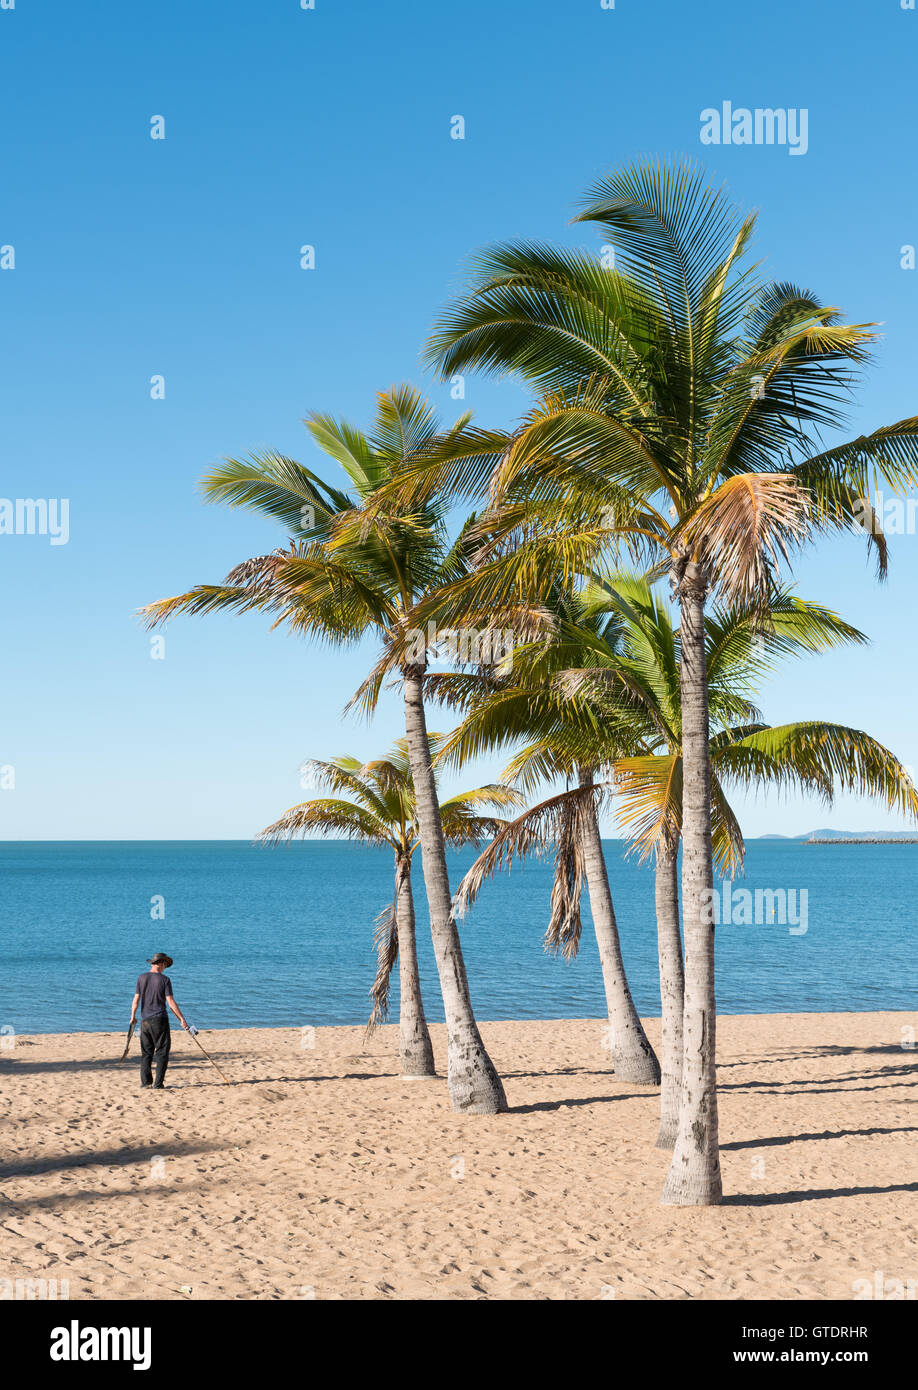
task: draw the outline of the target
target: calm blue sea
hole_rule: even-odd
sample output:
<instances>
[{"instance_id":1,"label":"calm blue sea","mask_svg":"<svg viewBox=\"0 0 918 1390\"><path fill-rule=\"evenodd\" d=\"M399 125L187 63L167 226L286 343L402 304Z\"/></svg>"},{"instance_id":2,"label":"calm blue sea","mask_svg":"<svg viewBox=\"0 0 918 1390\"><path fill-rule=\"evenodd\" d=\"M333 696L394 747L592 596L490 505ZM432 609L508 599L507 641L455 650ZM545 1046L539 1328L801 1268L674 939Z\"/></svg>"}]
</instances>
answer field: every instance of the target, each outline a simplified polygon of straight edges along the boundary
<instances>
[{"instance_id":1,"label":"calm blue sea","mask_svg":"<svg viewBox=\"0 0 918 1390\"><path fill-rule=\"evenodd\" d=\"M116 1030L125 1026L137 974L156 949L174 956L171 979L185 1014L200 1027L360 1024L367 1016L367 991L374 977L373 919L392 894L392 868L388 853L339 842L304 842L273 849L242 842L7 843L0 845L0 1022L19 1033ZM743 919L741 889L795 890L797 919L806 889L805 931L791 931L792 922L727 923L718 932L718 998L723 1013L911 1009L917 1007L915 960L918 918L918 845L823 846L753 841L747 847L746 877L735 882L730 916ZM604 1013L599 964L586 909L583 947L572 964L546 955L541 946L551 881L551 868L537 862L491 881L462 929L475 1013L482 1019L596 1017ZM629 978L641 1013L659 1013L652 873L625 858L620 841L605 842ZM418 863L416 870L419 949L426 1006L431 1020L442 1019ZM450 857L453 886L475 855L465 850ZM758 916L770 915L763 899Z\"/></svg>"}]
</instances>

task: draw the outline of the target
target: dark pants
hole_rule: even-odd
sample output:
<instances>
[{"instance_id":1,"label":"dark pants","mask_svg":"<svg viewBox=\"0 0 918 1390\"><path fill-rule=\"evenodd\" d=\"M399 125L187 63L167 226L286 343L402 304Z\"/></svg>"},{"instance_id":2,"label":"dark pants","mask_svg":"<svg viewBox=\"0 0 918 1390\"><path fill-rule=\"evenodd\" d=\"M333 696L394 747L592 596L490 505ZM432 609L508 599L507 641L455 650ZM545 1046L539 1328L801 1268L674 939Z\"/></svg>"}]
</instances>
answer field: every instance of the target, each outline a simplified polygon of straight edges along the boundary
<instances>
[{"instance_id":1,"label":"dark pants","mask_svg":"<svg viewBox=\"0 0 918 1390\"><path fill-rule=\"evenodd\" d=\"M171 1043L171 1031L167 1016L141 1020L141 1086L150 1086L152 1079L152 1061L156 1063L155 1087L162 1086L168 1063Z\"/></svg>"}]
</instances>

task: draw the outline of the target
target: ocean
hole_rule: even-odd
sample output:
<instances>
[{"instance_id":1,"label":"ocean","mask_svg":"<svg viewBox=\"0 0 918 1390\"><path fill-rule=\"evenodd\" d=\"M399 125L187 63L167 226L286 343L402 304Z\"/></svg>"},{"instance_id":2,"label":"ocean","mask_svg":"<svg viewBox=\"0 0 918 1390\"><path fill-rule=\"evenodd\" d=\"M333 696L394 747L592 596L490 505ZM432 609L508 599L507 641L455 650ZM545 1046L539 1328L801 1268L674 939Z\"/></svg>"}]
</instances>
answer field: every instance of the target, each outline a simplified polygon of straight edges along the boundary
<instances>
[{"instance_id":1,"label":"ocean","mask_svg":"<svg viewBox=\"0 0 918 1390\"><path fill-rule=\"evenodd\" d=\"M136 976L156 949L171 954L174 992L188 1019L201 1028L365 1023L375 962L372 940L375 915L392 896L392 862L388 852L340 842L303 842L272 848L236 842L156 842L11 842L0 845L0 1028L5 1032L117 1031L126 1027ZM718 889L717 969L719 1010L725 1013L908 1010L918 1006L915 981L918 845L812 845L764 840L748 842L745 877ZM551 865L534 862L491 880L461 930L474 1007L479 1019L599 1017L605 1013L600 970L585 896L583 941L578 958L568 963L542 949L551 882ZM640 1013L659 1014L652 871L626 856L621 841L604 842L629 979ZM429 1019L443 1018L418 862L414 874L422 987ZM476 855L466 850L449 855L452 887Z\"/></svg>"}]
</instances>

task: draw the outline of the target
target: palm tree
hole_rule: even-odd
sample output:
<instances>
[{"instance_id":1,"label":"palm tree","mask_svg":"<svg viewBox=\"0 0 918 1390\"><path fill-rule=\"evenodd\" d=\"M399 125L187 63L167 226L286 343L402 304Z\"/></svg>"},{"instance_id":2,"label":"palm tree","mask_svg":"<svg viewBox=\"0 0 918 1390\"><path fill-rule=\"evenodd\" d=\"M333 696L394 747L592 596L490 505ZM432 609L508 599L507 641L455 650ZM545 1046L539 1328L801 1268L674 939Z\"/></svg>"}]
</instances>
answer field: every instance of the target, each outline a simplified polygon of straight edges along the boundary
<instances>
[{"instance_id":1,"label":"palm tree","mask_svg":"<svg viewBox=\"0 0 918 1390\"><path fill-rule=\"evenodd\" d=\"M767 592L791 550L825 529L863 527L884 571L886 542L867 498L878 479L895 491L918 484L918 418L910 417L830 448L823 447L819 430L841 428L844 402L874 339L873 325L847 325L808 290L768 282L745 260L756 219L742 218L696 167L629 167L598 182L577 220L596 223L615 254L615 270L588 253L527 243L491 248L478 257L471 292L442 317L427 354L444 376L476 368L517 374L541 396L489 479L491 499L528 538L526 552L476 578L478 607L543 581L550 568L582 566L606 540L627 546L668 572L681 612L680 670L683 768L682 879L686 966L683 1085L679 1135L661 1201L670 1204L717 1204L721 1198L715 1068L714 937L707 910L713 886L709 725L704 616L706 599L767 606ZM423 485L446 491L480 491L488 479L480 454L467 459L463 450L426 460Z\"/></svg>"},{"instance_id":2,"label":"palm tree","mask_svg":"<svg viewBox=\"0 0 918 1390\"><path fill-rule=\"evenodd\" d=\"M318 831L392 849L395 859L394 900L378 915L375 937L379 965L371 993L373 1005L367 1031L388 1017L391 973L398 959L400 991L399 1050L403 1076L432 1077L436 1075L433 1051L423 1005L417 959L411 869L413 857L420 842L417 812L406 740L400 738L384 758L363 763L350 755L326 761L310 760L306 765L318 785L345 796L315 798L290 807L278 820L259 833L258 839L273 843ZM509 787L493 784L450 797L439 804L445 843L454 847L480 843L483 838L497 833L506 822L497 816L480 814L486 806L502 809L520 804L519 794ZM430 734L431 749L434 754L442 739Z\"/></svg>"},{"instance_id":3,"label":"palm tree","mask_svg":"<svg viewBox=\"0 0 918 1390\"><path fill-rule=\"evenodd\" d=\"M662 1024L661 1120L656 1146L671 1149L676 1139L681 1088L684 981L676 867L681 835L683 769L679 672L679 638L658 595L644 579L619 574L607 580L594 579L568 602L568 621L556 628L553 655L543 645L514 652L515 683L495 690L483 685L477 698L459 690L469 711L461 727L446 742L442 756L470 756L504 738L537 735L511 762L501 775L526 782L587 759L619 800L622 821L642 859L654 855ZM889 806L918 819L918 796L905 769L888 750L861 731L821 721L797 722L770 729L751 700L756 686L780 657L817 652L867 638L829 610L783 591L773 593L767 621L756 608L716 611L706 616L706 665L711 698L712 842L715 861L722 872L738 872L744 853L742 834L726 794L726 785L798 787L830 802L836 788L879 797ZM563 862L565 816L575 811L582 793L568 790L527 811L500 832L468 872L456 896L464 908L495 869L555 839L559 847L553 904L568 903L558 886L571 877ZM576 947L576 927L567 926L566 944Z\"/></svg>"},{"instance_id":4,"label":"palm tree","mask_svg":"<svg viewBox=\"0 0 918 1390\"><path fill-rule=\"evenodd\" d=\"M544 779L573 779L580 787L576 794L549 797L528 811L522 821L527 848L543 847L552 841L558 846L551 917L545 936L546 949L571 957L579 947L581 881L586 880L605 991L613 1067L618 1078L634 1084L659 1085L661 1068L635 1007L625 971L616 916L600 834L594 779L599 761L598 746L609 755L613 736L609 717L600 729L592 707L572 701L549 683L552 673L584 655L586 634L577 647L570 617L577 601L559 592L555 597L551 626L530 644L516 647L501 674L483 672L427 677L428 693L466 712L463 725L444 741L439 758L459 763L528 737L540 738L527 761L508 769L508 780L520 776L527 791ZM625 714L618 717L616 751L629 753L639 746ZM463 911L469 906L477 890L467 876L460 895ZM565 739L576 743L579 757L571 757Z\"/></svg>"},{"instance_id":5,"label":"palm tree","mask_svg":"<svg viewBox=\"0 0 918 1390\"><path fill-rule=\"evenodd\" d=\"M434 412L411 387L402 386L379 394L374 428L370 434L321 414L311 414L306 423L314 441L346 471L354 493L334 489L296 461L273 453L226 461L202 480L206 499L247 507L281 521L292 539L288 549L253 558L231 571L223 585L200 585L183 594L148 605L142 612L149 627L180 613L255 609L277 614L275 623L340 646L373 635L383 648L379 659L354 701L371 711L388 674L400 678L432 936L447 1025L449 1089L454 1110L493 1114L507 1109L503 1086L482 1041L472 1009L464 960L452 907L440 813L423 702L423 679L427 664L426 628L414 619L418 602L468 572L471 543L467 528L450 544L445 523L447 504L434 498L407 510L376 495L434 446L462 448L468 416L442 435ZM487 437L476 435L474 448L487 447Z\"/></svg>"},{"instance_id":6,"label":"palm tree","mask_svg":"<svg viewBox=\"0 0 918 1390\"><path fill-rule=\"evenodd\" d=\"M740 872L744 853L743 836L727 795L728 787L798 789L817 795L828 805L838 789L876 797L890 808L918 819L918 795L905 768L889 750L863 731L823 721L797 721L772 728L764 723L752 700L757 686L782 657L804 655L868 639L829 610L780 590L773 593L767 619L757 607L714 611L705 616L706 668L712 727L710 745L713 860L721 873ZM681 1088L684 985L676 862L682 833L684 768L679 670L681 641L656 593L642 580L618 578L616 586L595 586L593 607L614 609L622 626L622 650L609 676L639 696L649 716L641 754L616 759L609 769L620 804L620 818L641 858L655 857L662 1016L662 1054L661 1119L657 1147L672 1149L677 1137ZM595 669L577 674L595 680L604 673Z\"/></svg>"}]
</instances>

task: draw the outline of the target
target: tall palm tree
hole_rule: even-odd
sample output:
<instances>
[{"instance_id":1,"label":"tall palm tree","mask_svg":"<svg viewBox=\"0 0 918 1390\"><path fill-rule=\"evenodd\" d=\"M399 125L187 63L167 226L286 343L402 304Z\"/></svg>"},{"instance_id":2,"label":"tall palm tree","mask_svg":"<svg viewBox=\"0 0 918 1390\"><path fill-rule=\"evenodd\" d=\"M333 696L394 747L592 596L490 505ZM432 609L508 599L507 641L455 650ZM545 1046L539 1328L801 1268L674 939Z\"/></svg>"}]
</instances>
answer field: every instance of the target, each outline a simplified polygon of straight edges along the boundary
<instances>
[{"instance_id":1,"label":"tall palm tree","mask_svg":"<svg viewBox=\"0 0 918 1390\"><path fill-rule=\"evenodd\" d=\"M286 457L269 453L227 460L202 480L206 499L247 507L281 521L292 539L289 548L251 559L231 571L223 585L200 585L183 594L148 605L142 612L150 627L180 613L257 609L276 614L275 624L343 646L371 635L381 644L381 655L358 697L364 709L372 709L388 674L400 678L432 936L447 1025L449 1089L454 1110L492 1114L507 1109L503 1086L482 1041L472 1009L464 960L451 902L443 833L423 701L423 679L427 664L426 629L414 620L418 602L468 572L471 546L467 530L451 543L446 530L446 502L433 497L407 510L389 498L376 505L376 494L434 446L461 448L468 416L443 434L434 413L413 388L403 386L380 394L372 433L315 413L305 422L315 442L346 471L354 492L333 489L308 469ZM486 436L476 437L474 448L486 447Z\"/></svg>"},{"instance_id":2,"label":"tall palm tree","mask_svg":"<svg viewBox=\"0 0 918 1390\"><path fill-rule=\"evenodd\" d=\"M766 619L757 607L717 609L705 616L705 649L712 729L710 744L713 860L721 873L740 872L744 853L743 837L728 798L729 787L795 789L816 795L829 805L838 790L877 797L889 808L918 820L918 796L906 769L890 751L865 732L825 721L796 721L772 728L764 723L753 701L759 682L773 671L778 660L868 640L828 609L781 590L774 592ZM616 759L611 768L622 824L642 858L655 858L662 1015L662 1053L661 1120L657 1146L672 1149L677 1137L681 1087L684 978L679 941L679 908L676 862L682 834L684 770L679 672L680 638L659 598L643 580L618 578L616 586L594 585L592 606L614 609L622 626L621 650L609 675L616 684L623 679L650 716L641 754ZM595 667L578 675L595 681L605 673Z\"/></svg>"},{"instance_id":3,"label":"tall palm tree","mask_svg":"<svg viewBox=\"0 0 918 1390\"><path fill-rule=\"evenodd\" d=\"M384 758L365 762L347 755L327 761L311 760L306 764L318 785L343 795L309 799L288 809L279 819L260 832L258 839L272 843L318 832L336 834L368 844L390 847L395 857L394 901L378 915L376 929L378 967L371 993L373 1004L368 1029L387 1017L392 969L399 962L399 1050L403 1076L430 1077L436 1076L433 1051L422 1000L415 936L415 918L411 874L412 860L420 842L416 801L406 740L399 739ZM479 843L499 831L506 822L498 816L481 814L483 808L505 809L520 804L520 795L509 787L493 784L449 797L439 804L445 844L455 847ZM442 739L433 733L429 739L434 754Z\"/></svg>"},{"instance_id":4,"label":"tall palm tree","mask_svg":"<svg viewBox=\"0 0 918 1390\"><path fill-rule=\"evenodd\" d=\"M873 325L847 325L809 291L768 281L745 261L756 219L739 214L693 165L637 165L604 178L590 191L578 220L596 223L615 254L615 270L592 254L530 243L494 247L479 255L470 292L442 317L427 354L444 376L474 369L515 373L541 396L490 477L480 452L426 460L426 485L456 491L485 488L529 534L528 555L518 552L515 565L494 562L489 589L478 577L477 604L532 586L554 564L577 565L606 539L628 544L668 572L681 612L680 671L684 786L682 883L686 965L683 1085L680 1131L661 1201L671 1204L717 1204L721 1198L715 1067L714 936L707 909L713 886L709 726L704 617L707 597L758 605L792 550L827 528L863 527L884 571L886 542L867 498L878 479L895 491L918 485L918 418L911 417L826 449L819 431L843 426L845 401L874 339Z\"/></svg>"},{"instance_id":5,"label":"tall palm tree","mask_svg":"<svg viewBox=\"0 0 918 1390\"><path fill-rule=\"evenodd\" d=\"M442 756L469 756L506 738L532 738L503 771L504 779L550 776L561 767L587 761L608 781L601 784L618 799L621 820L641 858L654 857L662 1023L661 1121L656 1145L671 1149L676 1140L681 1089L684 980L676 867L681 836L683 769L678 636L658 595L644 579L619 574L608 580L593 579L570 601L568 623L555 629L555 654L546 655L546 643L514 652L515 685L495 690L483 685L477 699L460 690L468 711L461 727L446 741ZM918 794L897 758L864 732L818 720L768 727L752 701L756 686L780 657L824 651L844 643L865 642L864 635L824 607L776 590L766 621L756 607L712 612L706 616L706 668L711 696L712 842L715 861L722 872L738 872L744 853L742 834L727 797L727 786L798 788L830 801L837 788L878 797L887 805L918 820ZM456 900L464 909L493 870L554 840L559 845L553 906L569 903L561 889L570 874L563 861L565 817L580 803L581 791L562 792L524 813L497 835L461 883ZM567 929L568 954L576 947L576 925Z\"/></svg>"}]
</instances>

